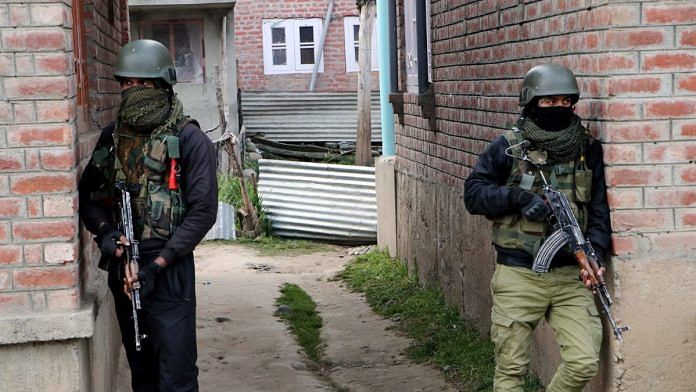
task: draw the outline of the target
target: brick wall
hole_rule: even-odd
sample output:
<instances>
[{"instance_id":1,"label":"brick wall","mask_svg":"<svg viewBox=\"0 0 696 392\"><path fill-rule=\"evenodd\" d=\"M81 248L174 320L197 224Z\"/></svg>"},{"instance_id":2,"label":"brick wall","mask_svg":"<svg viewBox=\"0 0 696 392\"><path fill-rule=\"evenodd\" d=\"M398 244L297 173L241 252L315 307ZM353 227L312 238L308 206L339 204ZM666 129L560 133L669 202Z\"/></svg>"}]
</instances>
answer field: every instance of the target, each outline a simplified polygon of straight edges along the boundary
<instances>
[{"instance_id":1,"label":"brick wall","mask_svg":"<svg viewBox=\"0 0 696 392\"><path fill-rule=\"evenodd\" d=\"M530 67L545 62L556 62L569 67L578 75L582 96L576 110L603 145L613 232L614 312L634 327L626 340L635 342L661 332L657 320L668 320L682 338L696 337L688 328L694 315L646 298L662 298L671 303L694 305L689 283L682 281L696 246L696 68L696 4L684 1L630 1L540 0L456 1L432 0L432 56L436 114L435 128L423 117L416 95L404 95L406 117L396 128L398 187L398 252L425 281L436 282L460 305L464 315L485 330L489 324L490 301L487 289L476 284L480 278L488 282L493 263L488 222L461 210L463 183L480 152L518 116L517 96L522 78ZM630 343L618 348L607 334L605 343L621 354L603 356L603 371L589 390L622 390L643 391L686 388L691 381L676 377L673 384L656 386L640 372L667 374L676 366L670 358L695 354L674 338L652 347L664 361L658 368L650 368L651 359ZM549 330L537 331L536 357L558 359L554 344L548 344ZM535 366L545 380L550 377L555 361ZM646 272L659 270L663 284L646 283ZM696 367L690 366L683 374L693 374ZM421 192L427 199L418 199L412 194ZM427 207L417 200L434 200Z\"/></svg>"},{"instance_id":2,"label":"brick wall","mask_svg":"<svg viewBox=\"0 0 696 392\"><path fill-rule=\"evenodd\" d=\"M77 220L75 213L77 204L75 163L77 159L75 119L75 111L72 98L75 94L75 81L69 77L73 73L70 36L71 10L66 4L53 2L6 2L0 6L0 75L2 79L0 86L0 214L0 313L70 309L75 309L80 305L77 260L78 249Z\"/></svg>"},{"instance_id":3,"label":"brick wall","mask_svg":"<svg viewBox=\"0 0 696 392\"><path fill-rule=\"evenodd\" d=\"M328 4L326 0L270 0L261 2L250 0L237 0L235 7L235 28L237 55L239 66L239 86L244 91L308 91L312 73L276 75L264 75L263 58L262 19L318 18L324 21ZM324 45L324 72L318 74L315 91L356 91L358 83L357 72L346 72L343 16L359 16L355 0L335 0L331 21ZM378 89L378 72L373 72L372 83L374 89Z\"/></svg>"}]
</instances>

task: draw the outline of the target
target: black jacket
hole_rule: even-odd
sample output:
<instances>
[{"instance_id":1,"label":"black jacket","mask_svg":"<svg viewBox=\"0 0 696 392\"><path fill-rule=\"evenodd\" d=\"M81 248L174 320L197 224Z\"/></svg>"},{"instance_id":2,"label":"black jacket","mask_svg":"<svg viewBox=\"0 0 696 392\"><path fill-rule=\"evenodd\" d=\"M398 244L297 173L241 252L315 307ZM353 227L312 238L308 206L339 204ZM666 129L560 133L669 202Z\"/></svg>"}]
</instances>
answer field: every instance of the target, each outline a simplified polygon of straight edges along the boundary
<instances>
[{"instance_id":1,"label":"black jacket","mask_svg":"<svg viewBox=\"0 0 696 392\"><path fill-rule=\"evenodd\" d=\"M195 123L188 123L179 134L180 144L181 188L187 208L184 218L168 241L153 239L142 242L141 247L147 249L160 249L159 254L169 263L192 252L194 248L203 238L215 222L217 214L217 194L216 152L213 144ZM80 208L80 216L87 229L95 235L99 233L99 228L103 223L112 224L112 220L114 204L90 199L91 192L98 190L105 182L98 170L89 162L78 184ZM114 127L112 123L102 131L97 146L113 145Z\"/></svg>"},{"instance_id":2,"label":"black jacket","mask_svg":"<svg viewBox=\"0 0 696 392\"><path fill-rule=\"evenodd\" d=\"M509 145L508 141L501 135L491 143L488 147L479 157L472 171L466 180L465 185L464 199L467 210L473 214L484 215L490 219L499 217L519 212L510 204L509 197L511 187L505 185L512 169L513 159L505 154L505 150ZM593 247L601 260L610 248L611 238L610 216L607 200L602 147L598 141L591 141L586 150L587 167L593 172L591 195L591 201L587 205L588 209L586 238L592 243ZM533 256L523 251L504 248L496 246L498 256L496 261L502 264L531 267ZM575 260L568 256L557 255L552 262L551 267L576 264Z\"/></svg>"}]
</instances>

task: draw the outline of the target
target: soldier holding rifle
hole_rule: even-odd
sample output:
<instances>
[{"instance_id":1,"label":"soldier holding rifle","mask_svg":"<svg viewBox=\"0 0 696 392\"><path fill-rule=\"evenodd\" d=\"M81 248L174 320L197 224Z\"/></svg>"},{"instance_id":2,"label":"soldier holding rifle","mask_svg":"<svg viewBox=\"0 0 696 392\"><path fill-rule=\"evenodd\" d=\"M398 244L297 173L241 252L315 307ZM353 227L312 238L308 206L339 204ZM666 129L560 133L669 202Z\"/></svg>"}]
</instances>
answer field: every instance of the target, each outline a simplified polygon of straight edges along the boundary
<instances>
[{"instance_id":1,"label":"soldier holding rifle","mask_svg":"<svg viewBox=\"0 0 696 392\"><path fill-rule=\"evenodd\" d=\"M79 184L80 202L80 215L87 229L94 234L102 253L100 267L109 270L109 285L114 297L116 312L132 375L133 391L198 391L198 380L195 314L196 305L193 250L215 222L217 207L216 153L213 145L195 121L184 115L183 108L172 87L176 82L176 72L168 49L158 42L150 40L136 40L125 45L118 54L114 75L121 85L122 97L116 122L104 129Z\"/></svg>"},{"instance_id":2,"label":"soldier holding rifle","mask_svg":"<svg viewBox=\"0 0 696 392\"><path fill-rule=\"evenodd\" d=\"M593 296L593 291L604 293L612 304L605 286L599 284L605 271L604 258L610 246L610 224L601 144L592 138L574 111L580 93L575 76L568 68L555 64L544 64L531 68L524 78L518 104L524 109L515 126L493 141L479 157L465 184L465 203L469 213L484 215L493 222L492 240L497 254L495 271L491 283L493 300L491 337L495 346L496 364L494 391L503 392L522 391L529 362L529 351L533 330L544 317L553 330L560 347L562 361L547 388L549 392L579 391L597 374L603 326ZM556 216L562 209L552 209L544 193L554 190L562 193L568 201L567 205L576 219L579 245L571 247L566 234L572 231L567 224L565 232L559 232L552 251L544 243L560 225ZM593 261L580 263L576 257L582 247ZM624 329L616 328L617 339ZM535 258L541 250L545 257Z\"/></svg>"}]
</instances>

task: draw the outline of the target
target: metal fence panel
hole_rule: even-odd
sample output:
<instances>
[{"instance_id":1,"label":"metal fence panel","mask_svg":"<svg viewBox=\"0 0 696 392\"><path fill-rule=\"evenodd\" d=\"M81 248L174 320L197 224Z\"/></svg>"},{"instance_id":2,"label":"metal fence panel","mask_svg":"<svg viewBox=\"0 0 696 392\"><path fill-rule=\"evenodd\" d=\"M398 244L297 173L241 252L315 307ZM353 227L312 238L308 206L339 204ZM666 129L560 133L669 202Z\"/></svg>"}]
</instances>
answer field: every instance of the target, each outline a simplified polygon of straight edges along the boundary
<instances>
[{"instance_id":1,"label":"metal fence panel","mask_svg":"<svg viewBox=\"0 0 696 392\"><path fill-rule=\"evenodd\" d=\"M234 207L228 203L218 202L217 218L214 225L205 236L203 240L214 240L219 239L232 240L236 239L235 230L235 214Z\"/></svg>"},{"instance_id":2,"label":"metal fence panel","mask_svg":"<svg viewBox=\"0 0 696 392\"><path fill-rule=\"evenodd\" d=\"M258 189L262 205L270 221L274 234L285 237L314 239L348 243L376 243L377 218L374 168L368 167L261 159L259 163L259 180Z\"/></svg>"}]
</instances>

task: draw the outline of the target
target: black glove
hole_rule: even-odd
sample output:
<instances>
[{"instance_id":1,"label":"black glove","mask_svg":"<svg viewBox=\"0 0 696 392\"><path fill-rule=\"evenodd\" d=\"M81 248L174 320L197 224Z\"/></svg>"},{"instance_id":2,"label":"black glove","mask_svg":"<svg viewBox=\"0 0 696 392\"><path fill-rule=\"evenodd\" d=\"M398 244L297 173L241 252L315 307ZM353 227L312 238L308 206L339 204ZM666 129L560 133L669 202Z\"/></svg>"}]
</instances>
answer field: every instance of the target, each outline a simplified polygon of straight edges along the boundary
<instances>
[{"instance_id":1,"label":"black glove","mask_svg":"<svg viewBox=\"0 0 696 392\"><path fill-rule=\"evenodd\" d=\"M520 188L515 187L510 190L510 203L521 212L528 221L540 221L547 217L551 212L550 208L541 196L538 195Z\"/></svg>"},{"instance_id":2,"label":"black glove","mask_svg":"<svg viewBox=\"0 0 696 392\"><path fill-rule=\"evenodd\" d=\"M140 297L144 298L154 291L155 286L157 277L162 269L156 262L152 261L141 268L138 272L138 281L140 285Z\"/></svg>"},{"instance_id":3,"label":"black glove","mask_svg":"<svg viewBox=\"0 0 696 392\"><path fill-rule=\"evenodd\" d=\"M106 227L97 237L97 241L100 249L103 254L109 257L115 257L115 253L118 246L116 243L124 234L118 230L110 227Z\"/></svg>"}]
</instances>

